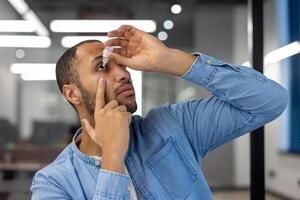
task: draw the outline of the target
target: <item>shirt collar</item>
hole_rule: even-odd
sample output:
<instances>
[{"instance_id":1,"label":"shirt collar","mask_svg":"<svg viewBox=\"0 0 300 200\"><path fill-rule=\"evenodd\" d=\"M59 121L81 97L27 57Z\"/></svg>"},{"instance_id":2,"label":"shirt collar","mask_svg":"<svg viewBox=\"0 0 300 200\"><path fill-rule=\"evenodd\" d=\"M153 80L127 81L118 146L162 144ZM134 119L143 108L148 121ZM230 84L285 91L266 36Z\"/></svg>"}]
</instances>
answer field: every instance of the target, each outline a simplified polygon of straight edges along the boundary
<instances>
[{"instance_id":1,"label":"shirt collar","mask_svg":"<svg viewBox=\"0 0 300 200\"><path fill-rule=\"evenodd\" d=\"M82 131L82 127L78 129L75 134L72 140L71 146L70 147L72 152L83 161L89 164L94 165L96 164L94 163L100 159L93 156L88 156L81 152L77 146L76 143L77 142L81 139L82 135L81 136Z\"/></svg>"}]
</instances>

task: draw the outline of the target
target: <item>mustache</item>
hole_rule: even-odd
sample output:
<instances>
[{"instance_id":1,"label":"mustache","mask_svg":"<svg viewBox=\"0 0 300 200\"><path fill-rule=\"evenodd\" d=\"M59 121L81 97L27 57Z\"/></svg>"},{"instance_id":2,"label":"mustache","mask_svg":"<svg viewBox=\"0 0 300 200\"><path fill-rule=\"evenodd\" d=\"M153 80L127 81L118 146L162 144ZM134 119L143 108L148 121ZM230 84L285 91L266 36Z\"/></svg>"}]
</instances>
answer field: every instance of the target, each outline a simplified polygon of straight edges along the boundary
<instances>
[{"instance_id":1,"label":"mustache","mask_svg":"<svg viewBox=\"0 0 300 200\"><path fill-rule=\"evenodd\" d=\"M116 88L114 92L115 92L115 95L117 95L122 87L123 86L127 84L133 85L132 84L132 80L130 79L126 80L121 84L121 85Z\"/></svg>"}]
</instances>

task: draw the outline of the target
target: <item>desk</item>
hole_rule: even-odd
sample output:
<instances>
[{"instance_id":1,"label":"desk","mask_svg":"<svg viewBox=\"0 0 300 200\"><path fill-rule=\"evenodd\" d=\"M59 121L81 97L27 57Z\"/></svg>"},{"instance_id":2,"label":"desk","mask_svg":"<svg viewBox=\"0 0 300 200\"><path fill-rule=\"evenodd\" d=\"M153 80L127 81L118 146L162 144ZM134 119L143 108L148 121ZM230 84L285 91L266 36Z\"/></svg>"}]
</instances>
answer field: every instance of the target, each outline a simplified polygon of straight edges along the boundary
<instances>
[{"instance_id":1,"label":"desk","mask_svg":"<svg viewBox=\"0 0 300 200\"><path fill-rule=\"evenodd\" d=\"M22 162L12 163L0 162L0 171L26 171L30 172L37 171L46 165L38 162Z\"/></svg>"},{"instance_id":2,"label":"desk","mask_svg":"<svg viewBox=\"0 0 300 200\"><path fill-rule=\"evenodd\" d=\"M0 171L16 171L14 172L21 171L29 171L33 172L38 170L50 163L57 157L62 150L62 148L37 147L19 147L17 148L9 151L2 149L0 149Z\"/></svg>"}]
</instances>

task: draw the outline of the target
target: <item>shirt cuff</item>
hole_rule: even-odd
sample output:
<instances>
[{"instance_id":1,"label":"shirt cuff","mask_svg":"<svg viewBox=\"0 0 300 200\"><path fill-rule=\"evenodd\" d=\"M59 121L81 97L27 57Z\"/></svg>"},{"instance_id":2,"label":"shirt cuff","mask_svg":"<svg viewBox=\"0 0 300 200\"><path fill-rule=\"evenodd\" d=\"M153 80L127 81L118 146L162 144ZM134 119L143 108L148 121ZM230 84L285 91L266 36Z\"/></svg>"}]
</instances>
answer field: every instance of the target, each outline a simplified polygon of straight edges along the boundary
<instances>
[{"instance_id":1,"label":"shirt cuff","mask_svg":"<svg viewBox=\"0 0 300 200\"><path fill-rule=\"evenodd\" d=\"M102 198L109 199L130 199L130 180L129 176L119 173L101 169L99 171L98 177L98 181L96 191L96 195Z\"/></svg>"},{"instance_id":2,"label":"shirt cuff","mask_svg":"<svg viewBox=\"0 0 300 200\"><path fill-rule=\"evenodd\" d=\"M193 55L197 56L197 57L192 65L188 70L182 77L184 79L199 85L206 86L207 84L218 70L218 67L222 66L225 64L224 62L212 57L197 52L192 54Z\"/></svg>"}]
</instances>

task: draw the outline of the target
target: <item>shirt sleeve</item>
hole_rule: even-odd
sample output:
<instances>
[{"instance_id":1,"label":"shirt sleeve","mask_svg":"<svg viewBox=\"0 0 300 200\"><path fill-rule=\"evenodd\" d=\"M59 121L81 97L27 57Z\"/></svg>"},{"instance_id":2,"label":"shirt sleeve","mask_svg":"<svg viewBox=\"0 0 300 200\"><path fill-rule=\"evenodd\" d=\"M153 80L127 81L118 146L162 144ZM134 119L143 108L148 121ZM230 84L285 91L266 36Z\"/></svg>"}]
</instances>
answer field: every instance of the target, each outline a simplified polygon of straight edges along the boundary
<instances>
[{"instance_id":1,"label":"shirt sleeve","mask_svg":"<svg viewBox=\"0 0 300 200\"><path fill-rule=\"evenodd\" d=\"M31 199L34 200L71 200L71 198L65 191L61 189L57 186L51 183L41 174L37 173L34 178L30 189L32 193Z\"/></svg>"},{"instance_id":2,"label":"shirt sleeve","mask_svg":"<svg viewBox=\"0 0 300 200\"><path fill-rule=\"evenodd\" d=\"M187 72L183 75L183 79L192 82L209 90L214 95L206 99L200 99L188 102L183 102L171 105L167 107L173 118L183 129L198 159L202 159L208 152L223 144L228 142L235 138L255 129L271 121L280 115L284 110L288 102L288 94L285 89L275 82L269 79L262 74L251 68L242 66L229 64L203 54L199 55L193 64Z\"/></svg>"},{"instance_id":3,"label":"shirt sleeve","mask_svg":"<svg viewBox=\"0 0 300 200\"><path fill-rule=\"evenodd\" d=\"M130 200L130 177L116 172L112 172L107 170L100 169L98 176L98 179L95 193L93 199L94 200Z\"/></svg>"},{"instance_id":4,"label":"shirt sleeve","mask_svg":"<svg viewBox=\"0 0 300 200\"><path fill-rule=\"evenodd\" d=\"M108 170L99 169L99 172L97 180L97 185L95 189L95 192L92 199L95 200L130 200L130 177L116 172L106 171ZM32 195L31 200L68 200L72 199L64 189L48 180L48 178L41 173L37 173L34 178L32 184L31 189Z\"/></svg>"}]
</instances>

